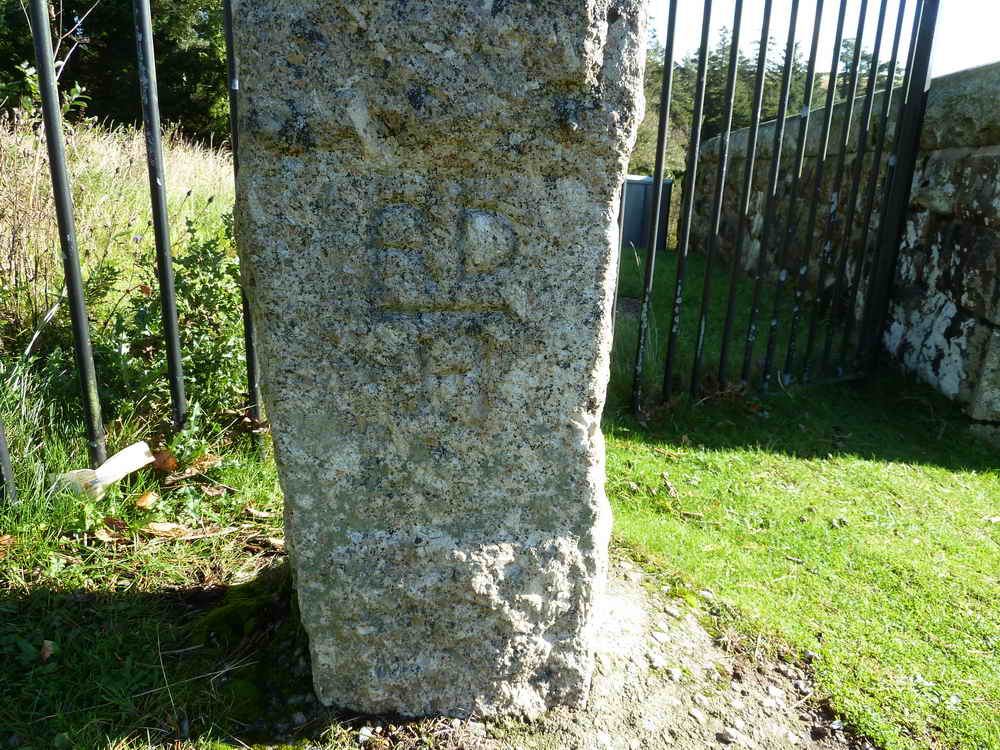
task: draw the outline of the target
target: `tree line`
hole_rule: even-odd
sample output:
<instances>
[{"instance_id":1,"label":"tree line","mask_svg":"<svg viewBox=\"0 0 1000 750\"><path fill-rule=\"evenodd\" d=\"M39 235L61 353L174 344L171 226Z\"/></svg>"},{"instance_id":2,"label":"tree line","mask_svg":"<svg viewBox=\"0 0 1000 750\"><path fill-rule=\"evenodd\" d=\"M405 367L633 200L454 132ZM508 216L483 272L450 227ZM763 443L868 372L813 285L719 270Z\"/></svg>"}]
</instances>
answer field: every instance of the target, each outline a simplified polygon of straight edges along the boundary
<instances>
[{"instance_id":1,"label":"tree line","mask_svg":"<svg viewBox=\"0 0 1000 750\"><path fill-rule=\"evenodd\" d=\"M178 124L187 135L198 138L225 137L229 130L222 0L163 0L154 3L153 18L161 112L164 121ZM132 3L125 0L60 0L61 11L52 15L53 38L59 41L57 59L65 61L61 73L62 86L80 85L87 100L87 114L112 123L135 123L141 120L136 67ZM34 58L25 0L0 0L0 109L12 107L31 94ZM666 164L667 176L683 173L694 104L698 58L693 53L674 65L673 99L670 111L670 136ZM649 174L653 171L663 69L663 48L651 37L645 72L646 111L630 166L631 173ZM702 136L705 140L721 133L724 125L726 76L731 49L728 31L724 29L717 44L708 51L706 92ZM733 118L734 130L750 125L758 49L749 57L739 49ZM764 73L763 120L773 119L777 115L785 53L772 38L769 42ZM790 112L802 111L807 66L797 46L791 60ZM837 86L837 101L845 99L855 40L847 38L842 45ZM817 74L813 94L813 106L823 106L830 75ZM861 55L859 92L863 92L872 57L867 51ZM879 88L884 88L889 72L885 62L879 68Z\"/></svg>"},{"instance_id":2,"label":"tree line","mask_svg":"<svg viewBox=\"0 0 1000 750\"><path fill-rule=\"evenodd\" d=\"M163 120L179 124L188 135L203 138L224 136L228 131L228 113L222 0L165 0L154 3L152 16L156 53L160 104ZM52 38L58 42L57 60L64 61L59 74L62 87L78 84L89 99L86 113L112 123L133 123L141 120L132 3L127 0L61 0L51 12ZM24 97L32 94L35 61L27 13L27 0L0 0L0 109L18 106Z\"/></svg>"},{"instance_id":3,"label":"tree line","mask_svg":"<svg viewBox=\"0 0 1000 750\"><path fill-rule=\"evenodd\" d=\"M675 64L669 118L669 135L665 163L665 177L680 176L685 170L686 152L691 132L697 83L698 55L690 54ZM628 170L634 174L651 175L654 169L660 104L660 92L664 74L662 45L651 38L647 55L644 86L646 112ZM706 66L706 86L701 134L703 142L720 134L725 126L727 76L732 48L729 30L723 29L718 42L708 50ZM748 126L752 123L754 90L758 72L759 41L750 56L738 49L732 124L734 131ZM786 54L772 37L768 42L764 75L761 122L777 118ZM797 44L790 59L791 71L788 114L798 114L806 104L807 62ZM856 41L846 38L841 45L834 97L835 103L845 101L849 95ZM811 99L812 108L825 106L831 74L816 73ZM857 93L861 96L865 92L873 61L871 52L862 51L859 58ZM889 77L889 62L881 62L876 73L876 90L885 90ZM894 76L894 86L902 83L903 69L897 64Z\"/></svg>"}]
</instances>

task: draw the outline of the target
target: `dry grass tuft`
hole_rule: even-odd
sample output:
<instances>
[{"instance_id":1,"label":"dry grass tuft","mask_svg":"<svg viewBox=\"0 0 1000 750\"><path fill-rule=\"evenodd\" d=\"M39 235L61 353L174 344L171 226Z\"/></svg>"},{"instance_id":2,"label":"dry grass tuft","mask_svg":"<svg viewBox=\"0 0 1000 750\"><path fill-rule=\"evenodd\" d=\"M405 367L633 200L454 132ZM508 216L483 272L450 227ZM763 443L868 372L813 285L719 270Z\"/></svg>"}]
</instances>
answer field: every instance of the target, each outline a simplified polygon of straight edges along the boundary
<instances>
[{"instance_id":1,"label":"dry grass tuft","mask_svg":"<svg viewBox=\"0 0 1000 750\"><path fill-rule=\"evenodd\" d=\"M49 309L58 304L63 286L60 252L44 134L36 113L16 111L12 115L0 116L0 331L21 332L38 329ZM85 278L97 278L107 262L114 261L127 275L116 283L128 286L128 273L154 262L144 137L139 129L128 127L107 128L89 119L65 126L66 150L73 195L77 237ZM175 242L189 219L202 226L216 226L233 203L232 164L227 151L190 142L175 130L165 134L164 149L172 238Z\"/></svg>"}]
</instances>

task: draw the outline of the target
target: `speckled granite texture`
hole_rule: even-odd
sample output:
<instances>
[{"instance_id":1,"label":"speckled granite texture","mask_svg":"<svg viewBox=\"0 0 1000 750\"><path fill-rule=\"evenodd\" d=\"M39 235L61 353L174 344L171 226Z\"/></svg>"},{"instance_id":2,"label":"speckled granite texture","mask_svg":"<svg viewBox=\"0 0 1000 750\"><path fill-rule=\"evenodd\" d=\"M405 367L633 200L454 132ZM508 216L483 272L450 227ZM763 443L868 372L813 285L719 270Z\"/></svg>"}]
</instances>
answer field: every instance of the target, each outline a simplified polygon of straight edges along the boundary
<instances>
[{"instance_id":1,"label":"speckled granite texture","mask_svg":"<svg viewBox=\"0 0 1000 750\"><path fill-rule=\"evenodd\" d=\"M593 670L594 603L605 584L611 516L604 491L604 447L599 425L609 368L611 306L616 273L616 195L642 113L641 79L646 18L644 0L236 0L241 143L237 230L262 360L264 390L286 502L286 528L318 694L325 703L371 713L535 716L555 705L583 705Z\"/></svg>"}]
</instances>

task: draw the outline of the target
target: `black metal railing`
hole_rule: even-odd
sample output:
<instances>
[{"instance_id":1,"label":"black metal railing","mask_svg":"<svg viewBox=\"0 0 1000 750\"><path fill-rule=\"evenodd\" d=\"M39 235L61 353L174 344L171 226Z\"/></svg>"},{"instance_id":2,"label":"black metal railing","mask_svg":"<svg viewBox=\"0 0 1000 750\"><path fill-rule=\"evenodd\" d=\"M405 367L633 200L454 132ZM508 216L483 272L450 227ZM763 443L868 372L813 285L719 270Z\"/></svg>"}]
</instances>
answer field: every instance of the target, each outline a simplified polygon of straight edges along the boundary
<instances>
[{"instance_id":1,"label":"black metal railing","mask_svg":"<svg viewBox=\"0 0 1000 750\"><path fill-rule=\"evenodd\" d=\"M72 325L75 362L81 389L90 464L95 468L106 460L106 439L98 392L98 378L94 362L66 158L62 119L49 23L49 0L31 0L29 16L36 60L43 117L68 302ZM172 424L177 430L185 424L187 412L169 227L151 15L149 0L133 0L139 86L142 108L158 278L171 405ZM258 366L252 325L244 293L243 308L248 387L247 414L255 424L260 420ZM230 1L226 0L224 18L231 114L231 142L235 169L238 163L235 115L235 92L239 85L233 51ZM13 501L17 495L6 436L0 422L0 489L6 502Z\"/></svg>"},{"instance_id":2,"label":"black metal railing","mask_svg":"<svg viewBox=\"0 0 1000 750\"><path fill-rule=\"evenodd\" d=\"M647 405L651 365L662 365L662 400L684 392L696 397L731 387L760 389L861 376L874 368L915 165L939 0L863 0L849 14L849 0L839 0L836 18L826 13L828 0L791 0L787 16L774 17L772 0L765 0L747 131L739 136L740 153L734 157L734 106L745 26L744 0L735 0L734 16L714 23L726 24L728 49L725 68L709 70L713 0L704 0L698 53L679 62L675 54L677 0L668 0L654 183L663 179L667 139L687 138L684 187L675 248L668 255L647 252L632 380L632 407L637 413ZM672 87L683 72L693 99L689 132L671 131ZM650 356L654 301L661 294L659 325L666 328L662 359ZM707 88L722 94L715 102L713 141L705 141ZM808 34L799 40L799 17L808 25L804 4L816 3ZM656 281L655 263L672 263L672 282ZM830 64L824 78L818 64L822 48L832 43ZM783 57L775 59L770 42L776 32L783 36ZM762 150L761 135L769 115L770 154ZM688 278L694 263L703 277L692 289ZM739 184L730 178L737 160L743 162ZM798 47L808 39L808 59L803 64ZM704 167L708 153L718 160L713 171ZM765 116L765 91L770 91L770 109Z\"/></svg>"},{"instance_id":3,"label":"black metal railing","mask_svg":"<svg viewBox=\"0 0 1000 750\"><path fill-rule=\"evenodd\" d=\"M697 396L713 388L771 386L864 374L875 362L916 160L939 0L880 0L874 42L866 59L863 44L869 21L869 0L860 0L852 55L841 72L849 2L841 0L832 33L833 43L822 110L815 107L821 39L830 36L823 0L816 2L799 114L791 116L793 83L803 73L797 66L797 23L804 0L791 0L772 127L770 161L766 183L758 172L769 73L778 61L769 58L775 25L772 0L765 1L739 184L733 184L734 109L746 0L736 0L729 33L729 55L721 82L723 109L716 148L719 160L714 171L701 168L713 1L704 0L700 41L691 82L693 102L689 132L671 132L671 108L676 77L677 0L668 0L656 153L645 227L645 245L632 379L632 407L638 412L648 400L650 364L662 365L661 398L684 392ZM65 279L91 464L97 466L106 458L105 437L75 230L46 0L31 0L30 14ZM184 425L187 409L176 309L149 0L133 0L139 75L173 425ZM671 182L666 180L668 139L687 137L676 247L662 251ZM224 0L224 21L234 178L239 172L236 96L239 80L233 46L231 2ZM246 294L242 298L247 369L247 416L260 420L258 365ZM0 423L0 485L8 501L16 496L8 445ZM654 301L666 294L660 322L665 329L662 363L652 361ZM892 25L892 40L883 95L876 108L884 40ZM868 65L859 123L855 132L855 107L864 64ZM696 257L703 277L689 293L688 274ZM817 118L821 121L809 172L806 153ZM673 269L670 283L656 283L657 264ZM794 139L794 157L783 158L789 125ZM708 196L699 215L699 188ZM902 85L894 85L902 57ZM913 13L907 41L905 18ZM756 346L766 329L766 347Z\"/></svg>"}]
</instances>

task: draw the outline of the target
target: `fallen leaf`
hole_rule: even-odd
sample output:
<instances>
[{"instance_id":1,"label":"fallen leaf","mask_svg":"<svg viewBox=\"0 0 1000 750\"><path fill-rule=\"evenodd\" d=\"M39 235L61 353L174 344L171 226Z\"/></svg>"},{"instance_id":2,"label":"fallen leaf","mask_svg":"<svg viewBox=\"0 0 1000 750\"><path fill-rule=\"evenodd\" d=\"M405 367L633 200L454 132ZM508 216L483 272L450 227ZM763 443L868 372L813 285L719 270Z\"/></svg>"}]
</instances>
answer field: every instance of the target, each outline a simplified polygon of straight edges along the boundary
<instances>
[{"instance_id":1,"label":"fallen leaf","mask_svg":"<svg viewBox=\"0 0 1000 750\"><path fill-rule=\"evenodd\" d=\"M204 454L196 458L190 466L200 472L203 472L221 463L223 458L212 454Z\"/></svg>"},{"instance_id":2,"label":"fallen leaf","mask_svg":"<svg viewBox=\"0 0 1000 750\"><path fill-rule=\"evenodd\" d=\"M167 473L176 471L178 464L177 459L169 449L165 449L154 452L154 458L153 467L158 471Z\"/></svg>"},{"instance_id":3,"label":"fallen leaf","mask_svg":"<svg viewBox=\"0 0 1000 750\"><path fill-rule=\"evenodd\" d=\"M40 660L44 663L48 661L54 653L55 645L53 641L47 640L42 640L42 646L39 652Z\"/></svg>"},{"instance_id":4,"label":"fallen leaf","mask_svg":"<svg viewBox=\"0 0 1000 750\"><path fill-rule=\"evenodd\" d=\"M675 486L670 482L667 472L661 472L661 478L669 496L673 498L679 498L679 493Z\"/></svg>"},{"instance_id":5,"label":"fallen leaf","mask_svg":"<svg viewBox=\"0 0 1000 750\"><path fill-rule=\"evenodd\" d=\"M262 519L271 518L275 516L275 514L271 512L266 511L258 510L248 505L244 510L247 514L254 518Z\"/></svg>"},{"instance_id":6,"label":"fallen leaf","mask_svg":"<svg viewBox=\"0 0 1000 750\"><path fill-rule=\"evenodd\" d=\"M658 447L654 447L653 450L654 452L668 457L674 459L678 459L683 457L682 453Z\"/></svg>"},{"instance_id":7,"label":"fallen leaf","mask_svg":"<svg viewBox=\"0 0 1000 750\"><path fill-rule=\"evenodd\" d=\"M165 478L164 483L166 485L172 485L198 474L197 470L189 467L180 471L172 473Z\"/></svg>"},{"instance_id":8,"label":"fallen leaf","mask_svg":"<svg viewBox=\"0 0 1000 750\"><path fill-rule=\"evenodd\" d=\"M268 537L266 540L268 544L277 550L284 551L285 547L285 542L284 538Z\"/></svg>"},{"instance_id":9,"label":"fallen leaf","mask_svg":"<svg viewBox=\"0 0 1000 750\"><path fill-rule=\"evenodd\" d=\"M227 491L227 487L216 485L200 485L199 488L204 495L208 497L217 497L225 495Z\"/></svg>"},{"instance_id":10,"label":"fallen leaf","mask_svg":"<svg viewBox=\"0 0 1000 750\"><path fill-rule=\"evenodd\" d=\"M143 510L148 510L152 508L160 497L154 492L150 491L149 492L143 493L135 502L136 507Z\"/></svg>"},{"instance_id":11,"label":"fallen leaf","mask_svg":"<svg viewBox=\"0 0 1000 750\"><path fill-rule=\"evenodd\" d=\"M2 535L0 538L0 560L4 559L9 549L14 544L14 537L10 535Z\"/></svg>"},{"instance_id":12,"label":"fallen leaf","mask_svg":"<svg viewBox=\"0 0 1000 750\"><path fill-rule=\"evenodd\" d=\"M116 543L123 540L122 536L106 528L100 528L93 533L93 537L98 540L105 543Z\"/></svg>"},{"instance_id":13,"label":"fallen leaf","mask_svg":"<svg viewBox=\"0 0 1000 750\"><path fill-rule=\"evenodd\" d=\"M170 522L151 522L144 527L142 531L155 536L169 538L174 538L182 536L191 532L191 530L181 524Z\"/></svg>"},{"instance_id":14,"label":"fallen leaf","mask_svg":"<svg viewBox=\"0 0 1000 750\"><path fill-rule=\"evenodd\" d=\"M157 537L179 541L189 541L224 535L238 531L240 527L231 527L221 528L217 526L206 527L202 529L195 530L173 522L151 522L141 530L147 533Z\"/></svg>"},{"instance_id":15,"label":"fallen leaf","mask_svg":"<svg viewBox=\"0 0 1000 750\"><path fill-rule=\"evenodd\" d=\"M119 533L124 533L128 531L128 525L122 520L111 517L105 517L103 520L104 525L110 529Z\"/></svg>"}]
</instances>

